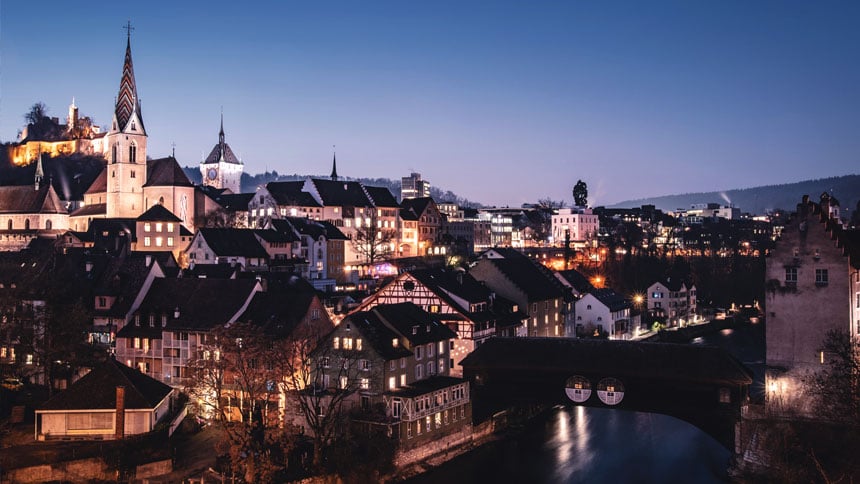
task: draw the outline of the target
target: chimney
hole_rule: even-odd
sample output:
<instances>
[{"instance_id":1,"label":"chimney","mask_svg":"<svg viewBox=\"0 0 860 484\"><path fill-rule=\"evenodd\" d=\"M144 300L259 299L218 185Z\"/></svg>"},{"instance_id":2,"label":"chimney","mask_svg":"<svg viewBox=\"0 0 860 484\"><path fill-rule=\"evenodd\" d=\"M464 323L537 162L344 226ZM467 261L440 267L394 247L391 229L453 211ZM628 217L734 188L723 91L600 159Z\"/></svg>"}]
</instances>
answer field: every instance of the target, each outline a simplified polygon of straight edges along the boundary
<instances>
[{"instance_id":1,"label":"chimney","mask_svg":"<svg viewBox=\"0 0 860 484\"><path fill-rule=\"evenodd\" d=\"M125 386L116 386L116 408L115 439L124 439L125 405Z\"/></svg>"},{"instance_id":2,"label":"chimney","mask_svg":"<svg viewBox=\"0 0 860 484\"><path fill-rule=\"evenodd\" d=\"M149 254L148 253L145 257L145 266L148 267L151 265L152 260L152 256Z\"/></svg>"}]
</instances>

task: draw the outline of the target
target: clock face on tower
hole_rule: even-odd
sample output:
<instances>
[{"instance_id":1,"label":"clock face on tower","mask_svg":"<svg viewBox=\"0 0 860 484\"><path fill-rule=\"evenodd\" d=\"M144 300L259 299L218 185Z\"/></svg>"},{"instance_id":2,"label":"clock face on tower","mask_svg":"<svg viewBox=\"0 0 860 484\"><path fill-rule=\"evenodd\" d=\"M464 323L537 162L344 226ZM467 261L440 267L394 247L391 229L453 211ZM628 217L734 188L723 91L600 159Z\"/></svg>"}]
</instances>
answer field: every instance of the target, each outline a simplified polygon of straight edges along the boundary
<instances>
[{"instance_id":1,"label":"clock face on tower","mask_svg":"<svg viewBox=\"0 0 860 484\"><path fill-rule=\"evenodd\" d=\"M207 176L209 180L215 180L217 176L217 170L214 168L209 168L207 172Z\"/></svg>"}]
</instances>

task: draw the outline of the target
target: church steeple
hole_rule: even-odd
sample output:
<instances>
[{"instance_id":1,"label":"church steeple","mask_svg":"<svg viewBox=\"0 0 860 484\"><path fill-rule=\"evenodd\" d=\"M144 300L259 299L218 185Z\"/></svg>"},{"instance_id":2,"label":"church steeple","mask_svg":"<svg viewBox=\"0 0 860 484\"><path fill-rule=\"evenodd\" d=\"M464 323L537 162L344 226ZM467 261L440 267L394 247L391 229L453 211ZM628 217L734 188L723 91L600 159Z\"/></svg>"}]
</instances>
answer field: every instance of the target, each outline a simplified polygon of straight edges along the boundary
<instances>
[{"instance_id":1,"label":"church steeple","mask_svg":"<svg viewBox=\"0 0 860 484\"><path fill-rule=\"evenodd\" d=\"M332 181L337 181L338 177L336 169L336 152L333 151L333 160L332 171L330 176Z\"/></svg>"},{"instance_id":2,"label":"church steeple","mask_svg":"<svg viewBox=\"0 0 860 484\"><path fill-rule=\"evenodd\" d=\"M124 27L127 31L127 46L125 55L122 75L119 92L116 101L114 117L116 122L116 130L121 131L126 131L129 123L135 113L141 125L138 131L143 132L143 121L137 92L130 46L130 33L133 29L130 22Z\"/></svg>"},{"instance_id":3,"label":"church steeple","mask_svg":"<svg viewBox=\"0 0 860 484\"><path fill-rule=\"evenodd\" d=\"M222 148L222 154L223 152L223 147L225 143L225 136L223 122L223 110L221 113L221 118L219 136L219 144Z\"/></svg>"},{"instance_id":4,"label":"church steeple","mask_svg":"<svg viewBox=\"0 0 860 484\"><path fill-rule=\"evenodd\" d=\"M35 190L37 191L40 189L40 185L44 176L42 161L42 154L40 151L36 167L34 179Z\"/></svg>"}]
</instances>

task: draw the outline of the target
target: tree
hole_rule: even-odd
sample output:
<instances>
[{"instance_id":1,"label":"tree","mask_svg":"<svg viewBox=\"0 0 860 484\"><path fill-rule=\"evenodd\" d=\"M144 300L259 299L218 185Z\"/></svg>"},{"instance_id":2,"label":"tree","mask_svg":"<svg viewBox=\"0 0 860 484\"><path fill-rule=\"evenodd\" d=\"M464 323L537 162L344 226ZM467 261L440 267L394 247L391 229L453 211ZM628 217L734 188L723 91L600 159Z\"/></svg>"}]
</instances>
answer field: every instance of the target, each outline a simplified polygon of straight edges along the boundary
<instances>
[{"instance_id":1,"label":"tree","mask_svg":"<svg viewBox=\"0 0 860 484\"><path fill-rule=\"evenodd\" d=\"M325 338L312 326L295 329L291 337L280 343L277 367L284 376L283 385L290 399L295 404L301 416L308 427L313 441L313 456L312 465L315 470L321 470L327 452L343 443L348 434L348 417L345 407L346 402L361 389L363 379L369 381L375 378L381 379L381 368L369 368L366 360L362 360L360 348L345 348L341 345L334 346L331 338Z\"/></svg>"},{"instance_id":2,"label":"tree","mask_svg":"<svg viewBox=\"0 0 860 484\"><path fill-rule=\"evenodd\" d=\"M397 233L395 227L387 228L381 227L380 221L377 214L377 210L373 208L368 208L370 215L369 222L356 227L351 241L354 249L358 254L362 255L367 263L372 264L379 261L385 260L392 255ZM362 219L356 218L357 221Z\"/></svg>"},{"instance_id":3,"label":"tree","mask_svg":"<svg viewBox=\"0 0 860 484\"><path fill-rule=\"evenodd\" d=\"M28 124L37 125L45 118L47 117L47 109L46 105L42 102L37 102L32 105L30 109L24 116L25 119Z\"/></svg>"},{"instance_id":4,"label":"tree","mask_svg":"<svg viewBox=\"0 0 860 484\"><path fill-rule=\"evenodd\" d=\"M588 191L586 183L581 180L578 180L573 189L574 205L578 206L583 207L587 206Z\"/></svg>"},{"instance_id":5,"label":"tree","mask_svg":"<svg viewBox=\"0 0 860 484\"><path fill-rule=\"evenodd\" d=\"M816 413L826 420L856 427L860 427L860 354L857 342L852 340L848 332L836 331L829 331L825 336L820 351L824 353L825 361L824 368L811 374L804 379L804 383L809 389L811 395L816 395L818 399Z\"/></svg>"},{"instance_id":6,"label":"tree","mask_svg":"<svg viewBox=\"0 0 860 484\"><path fill-rule=\"evenodd\" d=\"M226 209L220 207L208 212L200 218L200 222L198 226L210 228L245 228L247 225L242 215L238 212L226 210Z\"/></svg>"},{"instance_id":7,"label":"tree","mask_svg":"<svg viewBox=\"0 0 860 484\"><path fill-rule=\"evenodd\" d=\"M289 438L290 428L281 429L277 403L280 396L279 375L274 361L278 350L259 326L238 322L230 326L214 330L208 337L197 358L189 363L191 385L185 389L197 404L201 414L213 418L224 431L227 439L220 444L220 450L228 455L232 469L244 476L245 482L272 482L276 474L283 466L277 457L288 453L293 441Z\"/></svg>"}]
</instances>

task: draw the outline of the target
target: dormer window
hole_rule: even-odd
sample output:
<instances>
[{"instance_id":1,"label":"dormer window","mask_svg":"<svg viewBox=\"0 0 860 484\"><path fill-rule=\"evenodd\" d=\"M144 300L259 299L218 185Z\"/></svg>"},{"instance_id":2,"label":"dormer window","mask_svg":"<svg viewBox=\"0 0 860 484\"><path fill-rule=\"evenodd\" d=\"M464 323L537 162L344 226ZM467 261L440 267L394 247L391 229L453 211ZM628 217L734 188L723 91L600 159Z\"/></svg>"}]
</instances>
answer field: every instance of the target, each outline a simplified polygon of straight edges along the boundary
<instances>
[{"instance_id":1,"label":"dormer window","mask_svg":"<svg viewBox=\"0 0 860 484\"><path fill-rule=\"evenodd\" d=\"M395 349L396 348L399 346L399 342L397 338L393 338L395 339L392 339L392 345Z\"/></svg>"}]
</instances>

